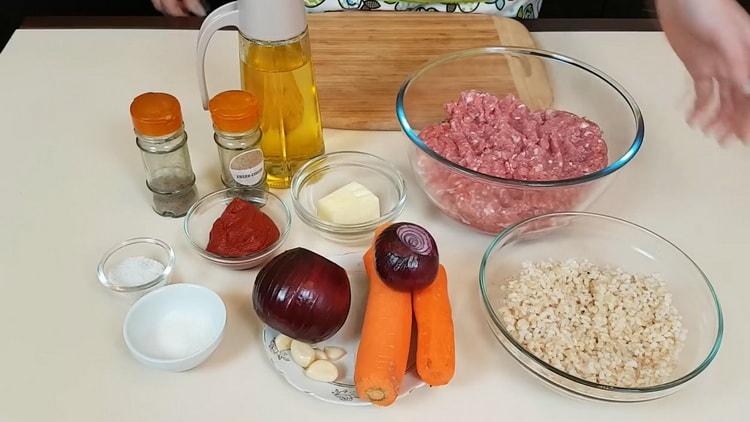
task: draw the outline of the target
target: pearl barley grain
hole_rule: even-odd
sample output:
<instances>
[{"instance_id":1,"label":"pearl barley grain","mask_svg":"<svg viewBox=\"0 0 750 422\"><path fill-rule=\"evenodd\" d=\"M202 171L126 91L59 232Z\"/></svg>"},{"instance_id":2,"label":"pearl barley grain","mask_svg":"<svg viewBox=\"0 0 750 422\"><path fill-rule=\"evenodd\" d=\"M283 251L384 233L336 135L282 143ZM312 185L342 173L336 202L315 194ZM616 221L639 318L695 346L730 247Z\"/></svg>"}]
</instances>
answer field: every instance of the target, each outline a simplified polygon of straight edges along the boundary
<instances>
[{"instance_id":1,"label":"pearl barley grain","mask_svg":"<svg viewBox=\"0 0 750 422\"><path fill-rule=\"evenodd\" d=\"M686 331L682 326L681 317L663 280L657 275L630 274L618 268L599 267L585 260L579 261L572 259L565 261L547 261L523 264L521 273L502 285L504 304L498 312L507 330L529 351L551 365L572 375L601 384L623 387L637 387L652 386L668 381L676 365L686 337Z\"/></svg>"}]
</instances>

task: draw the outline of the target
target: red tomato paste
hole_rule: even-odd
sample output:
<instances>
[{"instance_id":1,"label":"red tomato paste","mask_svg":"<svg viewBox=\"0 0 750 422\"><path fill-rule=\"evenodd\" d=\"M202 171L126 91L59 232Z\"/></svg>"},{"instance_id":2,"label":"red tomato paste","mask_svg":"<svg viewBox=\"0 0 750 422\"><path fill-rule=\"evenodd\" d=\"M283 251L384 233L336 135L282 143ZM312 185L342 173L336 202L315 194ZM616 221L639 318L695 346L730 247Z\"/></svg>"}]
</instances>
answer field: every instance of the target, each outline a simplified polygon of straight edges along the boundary
<instances>
[{"instance_id":1,"label":"red tomato paste","mask_svg":"<svg viewBox=\"0 0 750 422\"><path fill-rule=\"evenodd\" d=\"M223 257L239 257L248 255L265 249L278 240L280 235L278 228L268 216L250 203L235 197L222 214L214 223L210 233L207 251Z\"/></svg>"}]
</instances>

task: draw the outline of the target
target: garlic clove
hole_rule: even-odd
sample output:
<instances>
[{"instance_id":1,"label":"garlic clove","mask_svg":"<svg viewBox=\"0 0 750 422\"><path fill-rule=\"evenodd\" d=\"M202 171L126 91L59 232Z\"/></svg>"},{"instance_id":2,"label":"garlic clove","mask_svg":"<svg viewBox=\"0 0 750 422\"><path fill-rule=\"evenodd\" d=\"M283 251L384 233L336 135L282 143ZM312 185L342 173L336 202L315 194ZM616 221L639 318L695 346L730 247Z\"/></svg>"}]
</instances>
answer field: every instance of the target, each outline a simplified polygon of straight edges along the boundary
<instances>
[{"instance_id":1,"label":"garlic clove","mask_svg":"<svg viewBox=\"0 0 750 422\"><path fill-rule=\"evenodd\" d=\"M314 349L315 353L315 359L318 360L327 360L329 359L325 352L323 350L316 348Z\"/></svg>"},{"instance_id":2,"label":"garlic clove","mask_svg":"<svg viewBox=\"0 0 750 422\"><path fill-rule=\"evenodd\" d=\"M314 380L322 382L334 382L339 376L337 367L329 361L325 360L315 360L305 371L305 375Z\"/></svg>"},{"instance_id":3,"label":"garlic clove","mask_svg":"<svg viewBox=\"0 0 750 422\"><path fill-rule=\"evenodd\" d=\"M292 340L291 338L283 334L278 334L274 340L275 345L278 351L285 351L290 349Z\"/></svg>"},{"instance_id":4,"label":"garlic clove","mask_svg":"<svg viewBox=\"0 0 750 422\"><path fill-rule=\"evenodd\" d=\"M329 360L334 361L338 360L344 357L347 353L345 350L339 347L325 347L324 350L325 355L326 355Z\"/></svg>"},{"instance_id":5,"label":"garlic clove","mask_svg":"<svg viewBox=\"0 0 750 422\"><path fill-rule=\"evenodd\" d=\"M292 360L300 366L306 369L315 359L315 352L313 348L309 345L305 343L296 340L292 340L290 345L291 353Z\"/></svg>"}]
</instances>

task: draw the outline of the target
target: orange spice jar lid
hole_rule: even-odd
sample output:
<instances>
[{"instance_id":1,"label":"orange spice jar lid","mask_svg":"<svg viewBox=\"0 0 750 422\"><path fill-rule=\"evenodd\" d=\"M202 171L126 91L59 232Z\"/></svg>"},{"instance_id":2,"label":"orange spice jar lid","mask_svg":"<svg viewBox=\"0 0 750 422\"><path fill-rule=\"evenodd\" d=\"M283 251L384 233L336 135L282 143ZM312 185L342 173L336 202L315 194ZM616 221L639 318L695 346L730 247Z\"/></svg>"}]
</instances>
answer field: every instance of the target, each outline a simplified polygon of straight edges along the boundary
<instances>
[{"instance_id":1,"label":"orange spice jar lid","mask_svg":"<svg viewBox=\"0 0 750 422\"><path fill-rule=\"evenodd\" d=\"M223 92L215 96L209 102L209 108L214 125L218 131L233 133L241 133L250 131L257 127L259 115L259 105L256 97L246 91L234 90Z\"/></svg>"},{"instance_id":2,"label":"orange spice jar lid","mask_svg":"<svg viewBox=\"0 0 750 422\"><path fill-rule=\"evenodd\" d=\"M161 136L173 133L182 127L182 117L180 103L174 96L164 93L149 92L140 95L135 98L131 104L130 111L134 128L140 134L148 136Z\"/></svg>"}]
</instances>

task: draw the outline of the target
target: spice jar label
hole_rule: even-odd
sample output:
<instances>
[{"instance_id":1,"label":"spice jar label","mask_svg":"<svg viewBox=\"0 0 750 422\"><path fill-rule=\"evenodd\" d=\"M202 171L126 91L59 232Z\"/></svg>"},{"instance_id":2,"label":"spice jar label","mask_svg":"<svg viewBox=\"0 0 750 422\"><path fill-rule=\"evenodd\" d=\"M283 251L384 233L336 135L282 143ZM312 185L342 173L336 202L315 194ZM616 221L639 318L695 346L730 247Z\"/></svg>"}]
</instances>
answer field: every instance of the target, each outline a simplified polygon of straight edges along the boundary
<instances>
[{"instance_id":1,"label":"spice jar label","mask_svg":"<svg viewBox=\"0 0 750 422\"><path fill-rule=\"evenodd\" d=\"M229 169L233 179L239 184L249 186L254 186L260 183L264 177L264 166L263 153L259 148L242 153L233 158L230 162Z\"/></svg>"}]
</instances>

